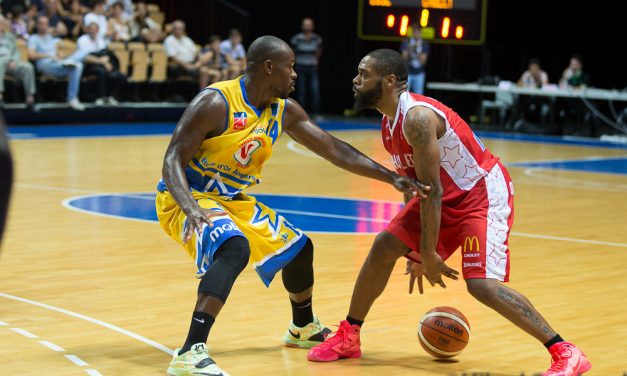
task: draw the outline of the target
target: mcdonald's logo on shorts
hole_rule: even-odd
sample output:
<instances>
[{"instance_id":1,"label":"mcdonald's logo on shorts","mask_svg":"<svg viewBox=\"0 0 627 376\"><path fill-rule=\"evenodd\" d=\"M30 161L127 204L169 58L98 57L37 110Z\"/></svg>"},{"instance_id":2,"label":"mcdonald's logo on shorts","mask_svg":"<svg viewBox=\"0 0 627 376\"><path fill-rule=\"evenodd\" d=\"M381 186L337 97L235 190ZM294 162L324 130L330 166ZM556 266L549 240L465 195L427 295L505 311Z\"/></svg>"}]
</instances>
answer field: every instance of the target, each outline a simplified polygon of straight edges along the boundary
<instances>
[{"instance_id":1,"label":"mcdonald's logo on shorts","mask_svg":"<svg viewBox=\"0 0 627 376\"><path fill-rule=\"evenodd\" d=\"M480 244L478 239L477 236L468 236L464 239L462 251L465 253L470 252L480 252Z\"/></svg>"}]
</instances>

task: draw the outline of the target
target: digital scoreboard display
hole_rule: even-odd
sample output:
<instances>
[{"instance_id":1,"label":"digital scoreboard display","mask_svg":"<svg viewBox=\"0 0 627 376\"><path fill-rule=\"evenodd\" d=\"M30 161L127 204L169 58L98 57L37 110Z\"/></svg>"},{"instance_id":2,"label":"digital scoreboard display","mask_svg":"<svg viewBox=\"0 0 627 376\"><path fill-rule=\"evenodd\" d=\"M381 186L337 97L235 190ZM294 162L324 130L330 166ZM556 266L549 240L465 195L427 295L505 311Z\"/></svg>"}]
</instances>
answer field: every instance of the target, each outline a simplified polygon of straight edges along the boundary
<instances>
[{"instance_id":1,"label":"digital scoreboard display","mask_svg":"<svg viewBox=\"0 0 627 376\"><path fill-rule=\"evenodd\" d=\"M422 38L432 43L472 45L482 45L485 38L485 29L487 0L358 0L358 37L365 40L394 41L401 41L412 34L412 24L418 24L422 31Z\"/></svg>"}]
</instances>

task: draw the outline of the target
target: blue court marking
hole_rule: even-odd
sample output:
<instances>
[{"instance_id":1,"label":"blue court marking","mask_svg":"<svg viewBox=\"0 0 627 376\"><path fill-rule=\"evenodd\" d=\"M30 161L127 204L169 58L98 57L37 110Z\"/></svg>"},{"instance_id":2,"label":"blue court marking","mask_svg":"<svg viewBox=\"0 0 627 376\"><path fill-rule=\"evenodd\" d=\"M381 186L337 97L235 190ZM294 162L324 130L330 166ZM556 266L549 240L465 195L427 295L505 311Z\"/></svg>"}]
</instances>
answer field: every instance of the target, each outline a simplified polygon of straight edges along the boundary
<instances>
[{"instance_id":1,"label":"blue court marking","mask_svg":"<svg viewBox=\"0 0 627 376\"><path fill-rule=\"evenodd\" d=\"M80 138L103 137L138 136L163 135L170 135L174 129L175 123L110 123L108 124L46 125L28 126L13 126L9 127L9 138L14 139L60 138Z\"/></svg>"},{"instance_id":2,"label":"blue court marking","mask_svg":"<svg viewBox=\"0 0 627 376\"><path fill-rule=\"evenodd\" d=\"M531 167L553 169L557 169L601 173L620 174L627 175L627 156L625 157L610 157L596 158L580 159L556 161L525 162L513 163L508 164L508 166L523 167Z\"/></svg>"},{"instance_id":3,"label":"blue court marking","mask_svg":"<svg viewBox=\"0 0 627 376\"><path fill-rule=\"evenodd\" d=\"M336 233L378 233L385 229L390 220L401 210L403 204L399 202L379 201L312 196L307 196L263 194L254 194L256 198L282 215L289 221L296 226L307 232ZM90 195L75 197L66 200L63 204L70 209L95 215L142 221L157 221L154 202L155 194L151 193L138 193L136 194L112 194Z\"/></svg>"},{"instance_id":4,"label":"blue court marking","mask_svg":"<svg viewBox=\"0 0 627 376\"><path fill-rule=\"evenodd\" d=\"M12 139L97 137L164 135L170 135L175 127L175 123L108 123L106 124L60 125L14 126L9 127L9 134ZM539 135L534 135L498 132L474 131L478 136L486 139L516 141L521 142L541 143L610 148L627 149L627 143L616 143L592 139ZM378 131L381 123L355 120L340 121L336 120L325 120L319 122L320 127L328 131L341 130L371 130Z\"/></svg>"}]
</instances>

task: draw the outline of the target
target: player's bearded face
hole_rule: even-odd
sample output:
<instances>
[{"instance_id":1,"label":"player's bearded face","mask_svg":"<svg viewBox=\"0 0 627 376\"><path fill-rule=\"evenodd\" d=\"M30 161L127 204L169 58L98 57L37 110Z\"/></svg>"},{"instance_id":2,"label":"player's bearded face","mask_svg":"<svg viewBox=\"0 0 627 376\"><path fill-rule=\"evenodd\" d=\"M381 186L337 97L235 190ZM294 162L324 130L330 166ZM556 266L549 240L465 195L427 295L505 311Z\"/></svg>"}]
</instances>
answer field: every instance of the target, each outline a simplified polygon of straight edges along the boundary
<instances>
[{"instance_id":1,"label":"player's bearded face","mask_svg":"<svg viewBox=\"0 0 627 376\"><path fill-rule=\"evenodd\" d=\"M372 89L366 90L362 90L356 91L355 101L354 105L354 109L359 111L365 109L374 108L379 100L382 96L382 79L379 79L373 87Z\"/></svg>"}]
</instances>

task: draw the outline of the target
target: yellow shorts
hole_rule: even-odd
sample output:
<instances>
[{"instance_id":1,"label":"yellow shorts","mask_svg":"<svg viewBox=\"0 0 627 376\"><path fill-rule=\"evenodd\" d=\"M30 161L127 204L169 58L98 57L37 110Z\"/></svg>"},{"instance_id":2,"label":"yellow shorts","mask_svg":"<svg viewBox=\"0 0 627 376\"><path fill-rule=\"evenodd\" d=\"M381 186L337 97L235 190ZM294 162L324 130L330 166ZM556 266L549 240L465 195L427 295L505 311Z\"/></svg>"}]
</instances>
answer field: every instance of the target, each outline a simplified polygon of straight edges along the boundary
<instances>
[{"instance_id":1,"label":"yellow shorts","mask_svg":"<svg viewBox=\"0 0 627 376\"><path fill-rule=\"evenodd\" d=\"M296 257L307 241L307 237L283 217L263 204L257 201L255 197L240 193L236 199L227 200L207 193L192 191L193 196L201 207L211 210L225 211L228 215L212 218L214 227L204 226L202 237L195 233L188 243L183 243L182 239L186 226L186 216L168 191L157 193L156 202L156 209L159 222L167 234L183 246L189 255L195 260L198 270L197 277L201 278L212 263L215 252L224 241L234 236L242 236L248 239L251 251L250 262L255 269L266 286L270 284L276 273Z\"/></svg>"}]
</instances>

